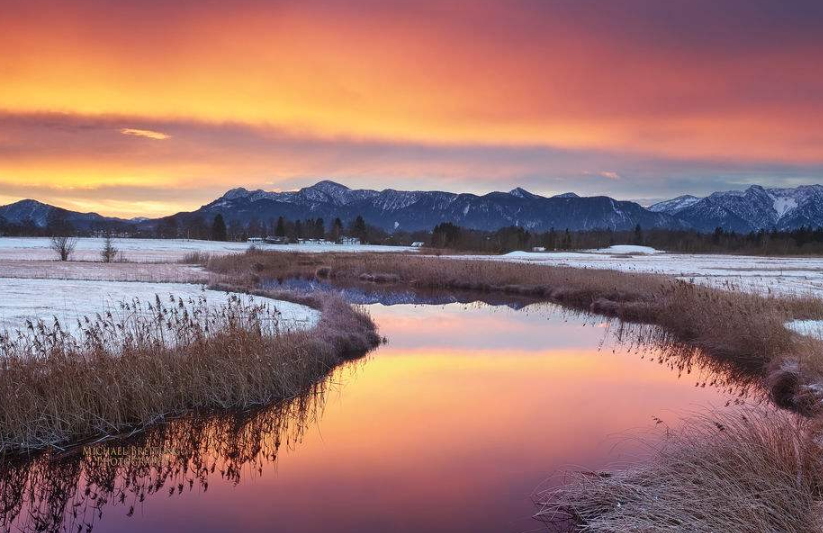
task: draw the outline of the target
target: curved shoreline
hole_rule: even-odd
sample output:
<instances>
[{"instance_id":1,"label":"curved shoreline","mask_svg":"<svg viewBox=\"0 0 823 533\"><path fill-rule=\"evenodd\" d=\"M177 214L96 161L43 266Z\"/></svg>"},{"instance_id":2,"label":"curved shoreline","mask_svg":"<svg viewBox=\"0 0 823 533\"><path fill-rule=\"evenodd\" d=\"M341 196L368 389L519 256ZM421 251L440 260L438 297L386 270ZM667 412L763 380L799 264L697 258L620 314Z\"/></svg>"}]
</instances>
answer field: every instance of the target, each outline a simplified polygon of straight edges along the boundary
<instances>
[{"instance_id":1,"label":"curved shoreline","mask_svg":"<svg viewBox=\"0 0 823 533\"><path fill-rule=\"evenodd\" d=\"M309 330L283 332L271 337L263 334L253 320L247 321L235 310L226 311L218 331L208 332L216 323L195 323L194 319L164 308L162 317L154 317L169 324L169 330L191 341L173 346L148 342L144 339L122 339L125 349L115 354L102 342L108 331L121 331L117 324L92 328L83 345L62 344L59 333L46 331L43 338L56 339L44 348L40 357L6 357L0 361L0 403L5 407L0 413L0 454L14 454L61 447L84 441L143 430L151 426L198 410L221 409L245 409L295 397L322 379L338 364L361 355L379 344L376 326L367 315L331 294L310 298L232 287L234 292L246 292L300 303L321 311L317 326Z\"/></svg>"},{"instance_id":2,"label":"curved shoreline","mask_svg":"<svg viewBox=\"0 0 823 533\"><path fill-rule=\"evenodd\" d=\"M660 326L671 339L703 350L720 360L729 361L758 373L779 406L810 415L823 411L823 341L804 338L788 330L783 324L792 319L823 319L823 301L809 298L768 297L701 286L664 276L539 265L391 254L317 254L310 257L289 253L251 251L243 254L213 258L206 264L209 271L237 279L239 283L255 284L262 277L281 279L296 277L324 279L334 283L367 283L376 286L469 291L527 297L626 321Z\"/></svg>"},{"instance_id":3,"label":"curved shoreline","mask_svg":"<svg viewBox=\"0 0 823 533\"><path fill-rule=\"evenodd\" d=\"M815 389L823 374L823 343L794 334L783 325L789 319L823 317L823 304L815 300L772 298L717 290L659 276L474 262L427 257L323 256L295 261L286 254L249 253L211 261L211 270L255 282L262 276L320 278L343 283L364 283L382 287L403 286L419 289L452 289L530 297L626 321L661 326L669 338L701 349L717 359L752 368L768 388L775 404L812 418L821 412L821 394ZM823 483L823 452L818 441L822 430L819 420L781 411L771 416L759 411L747 414L708 416L667 437L647 462L614 471L579 473L559 489L535 494L536 518L553 531L669 531L673 529L743 533L754 531L806 531L821 524L819 508ZM745 509L745 521L736 520Z\"/></svg>"}]
</instances>

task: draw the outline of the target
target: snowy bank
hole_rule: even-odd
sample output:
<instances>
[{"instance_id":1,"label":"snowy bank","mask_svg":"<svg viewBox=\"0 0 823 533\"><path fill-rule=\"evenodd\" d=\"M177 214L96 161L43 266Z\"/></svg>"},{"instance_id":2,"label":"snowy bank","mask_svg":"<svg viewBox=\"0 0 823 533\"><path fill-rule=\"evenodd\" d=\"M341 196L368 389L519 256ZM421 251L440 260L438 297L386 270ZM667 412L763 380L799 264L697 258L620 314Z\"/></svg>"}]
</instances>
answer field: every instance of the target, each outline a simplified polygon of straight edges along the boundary
<instances>
[{"instance_id":1,"label":"snowy bank","mask_svg":"<svg viewBox=\"0 0 823 533\"><path fill-rule=\"evenodd\" d=\"M703 285L726 289L732 289L761 294L778 294L823 297L823 257L772 257L708 254L687 254L665 253L638 254L624 257L617 253L567 252L514 252L506 255L477 255L443 256L453 258L511 262L522 262L552 266L612 270L628 272L668 275Z\"/></svg>"},{"instance_id":2,"label":"snowy bank","mask_svg":"<svg viewBox=\"0 0 823 533\"><path fill-rule=\"evenodd\" d=\"M602 254L629 254L646 255L661 254L666 252L664 252L648 246L636 245L612 245L612 246L605 248L593 250L587 250L586 252Z\"/></svg>"},{"instance_id":3,"label":"snowy bank","mask_svg":"<svg viewBox=\"0 0 823 533\"><path fill-rule=\"evenodd\" d=\"M234 253L241 253L249 249L249 244L242 242L223 242L177 239L114 239L114 245L127 261L144 262L159 262L178 261L188 254L198 252L213 255L224 255ZM35 237L0 237L0 259L27 260L56 260L55 254L50 248L50 239ZM281 251L313 253L332 252L415 252L419 250L411 247L376 245L299 244L278 245L256 245L258 249ZM104 238L78 238L74 259L85 261L100 261Z\"/></svg>"},{"instance_id":4,"label":"snowy bank","mask_svg":"<svg viewBox=\"0 0 823 533\"><path fill-rule=\"evenodd\" d=\"M0 293L4 296L0 302L0 330L25 329L26 321L40 319L50 325L56 317L66 331L74 331L77 327L77 321L86 316L93 319L99 312L102 316L109 310L116 317L122 313L119 303L124 302L131 303L135 298L145 303L153 303L158 296L162 302L169 302L171 295L189 304L205 296L210 309L218 309L226 303L230 295L240 298L243 303L270 303L279 313L278 327L282 331L313 328L320 318L320 312L306 306L273 299L205 289L197 285L177 283L111 282L70 280L34 279L0 279Z\"/></svg>"}]
</instances>

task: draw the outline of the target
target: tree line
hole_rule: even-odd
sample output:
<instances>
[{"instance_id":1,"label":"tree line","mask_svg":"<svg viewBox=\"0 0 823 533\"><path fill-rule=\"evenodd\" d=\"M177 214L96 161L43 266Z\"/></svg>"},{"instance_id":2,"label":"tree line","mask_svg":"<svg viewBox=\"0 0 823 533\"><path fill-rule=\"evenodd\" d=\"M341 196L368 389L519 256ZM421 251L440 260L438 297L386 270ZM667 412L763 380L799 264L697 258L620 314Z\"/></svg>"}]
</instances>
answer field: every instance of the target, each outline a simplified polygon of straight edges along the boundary
<instances>
[{"instance_id":1,"label":"tree line","mask_svg":"<svg viewBox=\"0 0 823 533\"><path fill-rule=\"evenodd\" d=\"M483 231L464 228L450 223L441 223L434 228L427 243L430 247L488 253L506 253L519 250L527 251L545 247L546 251L598 249L621 244L642 245L665 251L687 253L724 253L762 255L823 255L823 227L802 227L791 231L763 230L747 233L739 233L718 228L708 233L691 230L644 229L638 224L634 229L619 231L606 229L581 231L560 230L553 228L544 232L531 232L521 227L507 227L492 231Z\"/></svg>"},{"instance_id":2,"label":"tree line","mask_svg":"<svg viewBox=\"0 0 823 533\"><path fill-rule=\"evenodd\" d=\"M226 221L221 213L210 219L196 214L182 214L160 219L152 226L137 226L120 222L92 223L82 230L71 223L65 210L55 209L48 214L45 226L39 226L29 219L19 224L11 224L0 215L0 235L15 236L95 236L173 239L179 238L224 241L245 241L251 237L281 237L293 242L299 239L323 239L336 242L343 237L354 237L364 243L398 245L409 245L414 242L423 242L427 247L487 253L506 253L519 250L528 251L537 248L560 250L596 249L621 244L643 245L666 251L688 253L727 253L761 255L823 255L823 227L803 227L790 231L762 230L746 234L720 229L708 233L691 230L645 229L638 225L634 229L620 231L605 229L580 231L552 228L548 231L538 232L515 226L489 231L465 228L448 222L438 224L430 231L397 231L389 233L378 227L367 223L362 215L345 222L339 218L328 221L318 218L291 220L282 216L263 221L253 218L247 224L233 218Z\"/></svg>"}]
</instances>

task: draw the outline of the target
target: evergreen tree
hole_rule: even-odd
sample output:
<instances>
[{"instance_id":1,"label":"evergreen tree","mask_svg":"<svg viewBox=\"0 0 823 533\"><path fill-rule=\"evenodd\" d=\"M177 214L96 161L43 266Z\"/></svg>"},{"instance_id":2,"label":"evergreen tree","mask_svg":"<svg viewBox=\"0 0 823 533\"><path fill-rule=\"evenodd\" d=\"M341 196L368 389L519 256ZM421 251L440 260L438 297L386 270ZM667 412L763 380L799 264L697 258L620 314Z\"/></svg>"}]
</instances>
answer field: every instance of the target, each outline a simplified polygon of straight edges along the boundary
<instances>
[{"instance_id":1,"label":"evergreen tree","mask_svg":"<svg viewBox=\"0 0 823 533\"><path fill-rule=\"evenodd\" d=\"M212 226L211 233L211 240L216 241L227 241L227 230L225 222L223 217L221 214L217 214L214 219Z\"/></svg>"},{"instance_id":2,"label":"evergreen tree","mask_svg":"<svg viewBox=\"0 0 823 533\"><path fill-rule=\"evenodd\" d=\"M330 230L328 235L328 239L333 242L337 242L342 236L343 232L343 226L342 222L340 218L335 218L333 222Z\"/></svg>"},{"instance_id":3,"label":"evergreen tree","mask_svg":"<svg viewBox=\"0 0 823 533\"><path fill-rule=\"evenodd\" d=\"M280 237L285 237L286 233L285 220L283 216L278 216L275 232L275 236Z\"/></svg>"},{"instance_id":4,"label":"evergreen tree","mask_svg":"<svg viewBox=\"0 0 823 533\"><path fill-rule=\"evenodd\" d=\"M556 232L554 227L551 227L549 231L544 236L544 247L548 250L555 250L557 247L557 237Z\"/></svg>"},{"instance_id":5,"label":"evergreen tree","mask_svg":"<svg viewBox=\"0 0 823 533\"><path fill-rule=\"evenodd\" d=\"M361 242L365 243L367 235L367 229L366 224L364 218L359 214L354 221L351 228L351 236L361 240Z\"/></svg>"},{"instance_id":6,"label":"evergreen tree","mask_svg":"<svg viewBox=\"0 0 823 533\"><path fill-rule=\"evenodd\" d=\"M637 245L642 245L644 241L643 236L643 232L640 224L637 224L634 231L634 244Z\"/></svg>"},{"instance_id":7,"label":"evergreen tree","mask_svg":"<svg viewBox=\"0 0 823 533\"><path fill-rule=\"evenodd\" d=\"M567 227L566 229L563 238L561 246L562 249L567 250L571 249L572 247L572 239L570 231Z\"/></svg>"}]
</instances>

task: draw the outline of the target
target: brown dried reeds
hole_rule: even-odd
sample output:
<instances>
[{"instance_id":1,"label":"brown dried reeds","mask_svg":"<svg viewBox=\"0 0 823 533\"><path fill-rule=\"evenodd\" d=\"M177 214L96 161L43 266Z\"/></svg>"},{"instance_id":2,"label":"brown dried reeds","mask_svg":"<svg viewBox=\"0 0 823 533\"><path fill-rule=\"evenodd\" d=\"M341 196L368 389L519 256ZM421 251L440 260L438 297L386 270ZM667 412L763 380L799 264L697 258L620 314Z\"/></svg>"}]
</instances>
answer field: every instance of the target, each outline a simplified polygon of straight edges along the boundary
<instances>
[{"instance_id":1,"label":"brown dried reeds","mask_svg":"<svg viewBox=\"0 0 823 533\"><path fill-rule=\"evenodd\" d=\"M687 531L701 533L722 532L726 533L803 532L819 531L823 525L819 512L823 486L823 455L817 439L820 433L816 423L788 413L762 408L710 414L690 419L678 430L665 429L666 435L660 443L654 445L649 459L637 465L610 472L577 472L560 487L539 492L535 498L539 511L535 516L553 530L606 533Z\"/></svg>"},{"instance_id":2,"label":"brown dried reeds","mask_svg":"<svg viewBox=\"0 0 823 533\"><path fill-rule=\"evenodd\" d=\"M325 279L340 283L375 282L432 290L454 290L506 294L538 299L623 320L660 326L673 340L703 349L712 356L731 361L763 376L766 383L780 382L781 386L773 389L778 404L801 411L815 411L821 404L816 384L823 383L823 342L802 337L787 330L783 324L792 319L823 319L823 301L817 299L764 296L702 286L665 276L590 269L400 254L309 254L251 251L243 254L212 258L207 265L212 272L241 279L312 277L319 271ZM786 372L795 378L787 387Z\"/></svg>"},{"instance_id":3,"label":"brown dried reeds","mask_svg":"<svg viewBox=\"0 0 823 533\"><path fill-rule=\"evenodd\" d=\"M67 333L58 322L48 326L41 322L30 324L28 330L0 335L0 449L0 453L30 451L139 430L166 419L194 411L213 409L242 409L296 397L346 358L356 356L375 346L379 340L370 318L333 295L322 295L305 302L322 311L318 325L307 332L282 329L276 309L263 302L246 305L237 297L215 312L202 302L183 302L178 299L123 303L123 317L107 313L79 323L80 335Z\"/></svg>"}]
</instances>

